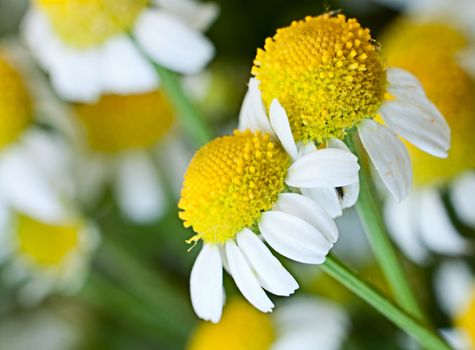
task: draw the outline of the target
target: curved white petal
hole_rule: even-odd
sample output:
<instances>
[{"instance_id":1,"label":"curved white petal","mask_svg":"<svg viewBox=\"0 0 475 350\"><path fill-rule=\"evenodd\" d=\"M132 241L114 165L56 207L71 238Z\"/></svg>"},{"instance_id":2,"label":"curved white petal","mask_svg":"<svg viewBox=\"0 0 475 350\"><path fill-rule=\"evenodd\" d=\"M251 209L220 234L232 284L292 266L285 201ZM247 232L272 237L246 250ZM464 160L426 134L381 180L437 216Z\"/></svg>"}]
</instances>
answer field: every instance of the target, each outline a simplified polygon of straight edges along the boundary
<instances>
[{"instance_id":1,"label":"curved white petal","mask_svg":"<svg viewBox=\"0 0 475 350\"><path fill-rule=\"evenodd\" d=\"M154 0L155 4L181 18L189 25L198 30L204 31L209 27L219 14L219 6L214 3L204 3L192 0Z\"/></svg>"},{"instance_id":2,"label":"curved white petal","mask_svg":"<svg viewBox=\"0 0 475 350\"><path fill-rule=\"evenodd\" d=\"M332 246L332 244L316 229L311 225L299 218L289 214L277 211L269 211L263 213L259 222L259 228L262 235L272 248L281 254L293 260L304 263L313 264L319 264L324 262L325 258Z\"/></svg>"},{"instance_id":3,"label":"curved white petal","mask_svg":"<svg viewBox=\"0 0 475 350\"><path fill-rule=\"evenodd\" d=\"M431 111L427 110L420 104L413 103L412 101L406 101L399 99L385 103L380 107L379 111L387 126L393 130L398 134L425 152L438 157L443 158L447 157L450 146L450 130L446 124L441 114L435 109Z\"/></svg>"},{"instance_id":4,"label":"curved white petal","mask_svg":"<svg viewBox=\"0 0 475 350\"><path fill-rule=\"evenodd\" d=\"M337 191L335 188L327 187L316 187L314 188L301 188L300 190L303 195L313 200L319 204L327 213L330 217L335 218L342 215L343 212L342 209Z\"/></svg>"},{"instance_id":5,"label":"curved white petal","mask_svg":"<svg viewBox=\"0 0 475 350\"><path fill-rule=\"evenodd\" d=\"M237 242L239 247L247 259L247 260L254 271L261 286L268 291L276 295L284 296L288 296L293 293L299 287L298 284L292 276L272 254L262 241L254 233L248 229L245 229L237 235Z\"/></svg>"},{"instance_id":6,"label":"curved white petal","mask_svg":"<svg viewBox=\"0 0 475 350\"><path fill-rule=\"evenodd\" d=\"M225 245L230 271L233 278L237 286L245 298L254 306L262 312L269 312L273 310L274 305L261 287L243 254L234 241L228 240Z\"/></svg>"},{"instance_id":7,"label":"curved white petal","mask_svg":"<svg viewBox=\"0 0 475 350\"><path fill-rule=\"evenodd\" d=\"M455 210L458 217L463 223L472 227L475 227L475 173L472 171L470 171L465 173L460 176L452 183L450 195L452 204Z\"/></svg>"},{"instance_id":8,"label":"curved white petal","mask_svg":"<svg viewBox=\"0 0 475 350\"><path fill-rule=\"evenodd\" d=\"M407 149L394 132L380 124L372 120L364 120L358 125L358 130L361 141L378 173L385 185L393 196L399 201L405 198L411 190L412 184L412 167Z\"/></svg>"},{"instance_id":9,"label":"curved white petal","mask_svg":"<svg viewBox=\"0 0 475 350\"><path fill-rule=\"evenodd\" d=\"M115 187L117 198L121 208L128 217L133 220L140 223L145 223L156 219L163 215L166 209L166 193L161 185L158 173L154 167L152 160L144 151L128 152L119 158Z\"/></svg>"},{"instance_id":10,"label":"curved white petal","mask_svg":"<svg viewBox=\"0 0 475 350\"><path fill-rule=\"evenodd\" d=\"M142 47L153 60L167 68L182 73L191 74L200 72L214 56L214 48L207 38L197 31L188 26L185 22L165 11L155 10L145 10L138 19L134 30L134 34L137 40Z\"/></svg>"},{"instance_id":11,"label":"curved white petal","mask_svg":"<svg viewBox=\"0 0 475 350\"><path fill-rule=\"evenodd\" d=\"M416 215L418 215L418 202L416 194L413 194L403 201L398 203L392 198L388 198L385 204L384 211L385 222L388 228L388 231L392 238L405 254L407 256L416 262L422 264L426 262L428 258L428 253L426 248L420 241L417 219Z\"/></svg>"},{"instance_id":12,"label":"curved white petal","mask_svg":"<svg viewBox=\"0 0 475 350\"><path fill-rule=\"evenodd\" d=\"M475 78L475 45L472 44L472 45L467 48L463 49L460 53L459 51L458 58L459 62L464 69L474 78ZM474 27L474 33L475 31L475 25Z\"/></svg>"},{"instance_id":13,"label":"curved white petal","mask_svg":"<svg viewBox=\"0 0 475 350\"><path fill-rule=\"evenodd\" d=\"M211 321L215 323L219 322L221 317L224 300L223 289L223 276L221 260L217 245L205 244L204 245L195 262L191 272L190 281L190 290L192 305L197 315L202 319Z\"/></svg>"},{"instance_id":14,"label":"curved white petal","mask_svg":"<svg viewBox=\"0 0 475 350\"><path fill-rule=\"evenodd\" d=\"M359 166L356 157L351 153L343 150L327 148L316 150L303 156L295 161L290 167L285 181L290 186L301 188L324 187L338 187L348 185L358 181L358 174Z\"/></svg>"},{"instance_id":15,"label":"curved white petal","mask_svg":"<svg viewBox=\"0 0 475 350\"><path fill-rule=\"evenodd\" d=\"M241 109L239 117L239 130L243 131L247 129L254 131L260 131L273 134L273 131L267 116L266 112L259 89L259 81L254 78L250 78L248 85L248 90L245 96Z\"/></svg>"},{"instance_id":16,"label":"curved white petal","mask_svg":"<svg viewBox=\"0 0 475 350\"><path fill-rule=\"evenodd\" d=\"M313 200L297 193L283 193L278 196L278 199L275 204L273 210L283 212L297 217L305 221L310 224L326 237L327 240L331 243L335 243L338 238L338 229L332 218Z\"/></svg>"},{"instance_id":17,"label":"curved white petal","mask_svg":"<svg viewBox=\"0 0 475 350\"><path fill-rule=\"evenodd\" d=\"M143 93L157 88L158 84L157 76L152 66L139 52L128 37L124 36L118 36L108 40L101 49L100 56L100 69L102 89L106 92L122 94Z\"/></svg>"},{"instance_id":18,"label":"curved white petal","mask_svg":"<svg viewBox=\"0 0 475 350\"><path fill-rule=\"evenodd\" d=\"M8 203L16 209L36 218L49 222L60 222L67 216L66 209L61 200L61 193L57 193L47 178L42 174L40 169L36 166L31 153L26 150L19 147L15 147L4 151L0 159L0 190Z\"/></svg>"},{"instance_id":19,"label":"curved white petal","mask_svg":"<svg viewBox=\"0 0 475 350\"><path fill-rule=\"evenodd\" d=\"M400 97L403 93L408 95L412 94L425 95L425 93L421 83L413 74L404 69L391 67L386 70L386 74L388 83L388 92L394 95Z\"/></svg>"},{"instance_id":20,"label":"curved white petal","mask_svg":"<svg viewBox=\"0 0 475 350\"><path fill-rule=\"evenodd\" d=\"M294 139L292 133L287 115L284 109L280 104L276 98L271 102L270 109L270 122L272 127L274 131L281 143L284 148L293 160L297 160L297 147Z\"/></svg>"},{"instance_id":21,"label":"curved white petal","mask_svg":"<svg viewBox=\"0 0 475 350\"><path fill-rule=\"evenodd\" d=\"M452 316L456 316L467 307L471 299L473 289L473 285L475 281L474 277L469 267L462 261L452 261L443 263L439 268L436 274L435 283L435 290L439 303L445 312Z\"/></svg>"},{"instance_id":22,"label":"curved white petal","mask_svg":"<svg viewBox=\"0 0 475 350\"><path fill-rule=\"evenodd\" d=\"M467 241L463 239L453 225L440 196L436 189L426 189L421 194L419 213L421 237L429 248L439 253L453 255L463 254L469 252L469 245Z\"/></svg>"}]
</instances>

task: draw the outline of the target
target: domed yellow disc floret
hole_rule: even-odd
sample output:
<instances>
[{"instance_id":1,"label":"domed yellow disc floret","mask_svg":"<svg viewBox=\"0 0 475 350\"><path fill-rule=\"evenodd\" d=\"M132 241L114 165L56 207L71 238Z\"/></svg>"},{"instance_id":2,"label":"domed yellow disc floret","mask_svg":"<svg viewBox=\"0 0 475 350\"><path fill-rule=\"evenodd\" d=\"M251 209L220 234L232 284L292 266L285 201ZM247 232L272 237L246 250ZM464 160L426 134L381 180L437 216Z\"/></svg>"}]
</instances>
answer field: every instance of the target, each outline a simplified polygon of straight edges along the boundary
<instances>
[{"instance_id":1,"label":"domed yellow disc floret","mask_svg":"<svg viewBox=\"0 0 475 350\"><path fill-rule=\"evenodd\" d=\"M475 125L475 81L459 66L456 54L468 44L464 35L444 24L434 23L415 23L408 20L400 20L393 25L383 37L383 46L389 65L403 68L415 74L422 84L428 97L435 103L445 117L451 128L452 142L448 158L444 159L435 158L423 152L408 144L409 149L413 163L415 184L420 185L427 185L448 180L465 170L475 168L475 139L474 135Z\"/></svg>"},{"instance_id":2,"label":"domed yellow disc floret","mask_svg":"<svg viewBox=\"0 0 475 350\"><path fill-rule=\"evenodd\" d=\"M0 53L0 149L15 141L26 127L32 122L32 106L30 97L21 77L19 74Z\"/></svg>"},{"instance_id":3,"label":"domed yellow disc floret","mask_svg":"<svg viewBox=\"0 0 475 350\"><path fill-rule=\"evenodd\" d=\"M333 16L326 14L316 17L308 17L303 20L294 22L288 27L277 30L275 37L266 39L264 50L258 49L252 72L260 82L260 88L265 103L268 107L273 99L277 98L287 112L294 136L299 141L315 140L320 142L329 137L342 138L347 130L364 118L375 114L384 98L386 81L382 60L379 52L372 41L369 30L364 28L354 19L346 19L344 15Z\"/></svg>"},{"instance_id":4,"label":"domed yellow disc floret","mask_svg":"<svg viewBox=\"0 0 475 350\"><path fill-rule=\"evenodd\" d=\"M40 9L48 16L54 30L61 39L71 46L78 48L85 48L97 45L102 43L109 38L113 36L130 30L133 26L137 17L150 1L147 0L34 0Z\"/></svg>"},{"instance_id":5,"label":"domed yellow disc floret","mask_svg":"<svg viewBox=\"0 0 475 350\"><path fill-rule=\"evenodd\" d=\"M68 255L78 247L79 243L79 233L82 228L81 225L59 226L43 223L26 216L19 215L17 225L17 241L19 254L36 264L46 268L60 266Z\"/></svg>"},{"instance_id":6,"label":"domed yellow disc floret","mask_svg":"<svg viewBox=\"0 0 475 350\"><path fill-rule=\"evenodd\" d=\"M473 287L472 298L469 304L466 309L461 312L458 316L455 321L455 326L462 331L468 336L471 346L475 349L475 289Z\"/></svg>"},{"instance_id":7,"label":"domed yellow disc floret","mask_svg":"<svg viewBox=\"0 0 475 350\"><path fill-rule=\"evenodd\" d=\"M181 210L180 215L186 227L192 227L197 234L192 240L202 239L207 242L218 243L223 243L227 240L235 237L237 233L246 227L251 227L257 223L262 212L271 209L276 200L278 195L284 188L284 181L290 161L288 155L280 145L272 140L268 134L235 131L233 135L218 138L204 146L197 152L192 160L186 173L179 206Z\"/></svg>"},{"instance_id":8,"label":"domed yellow disc floret","mask_svg":"<svg viewBox=\"0 0 475 350\"><path fill-rule=\"evenodd\" d=\"M275 331L271 320L268 314L261 313L248 303L236 298L226 305L222 319L218 324L207 323L203 322L199 325L191 339L188 350L269 350L275 339Z\"/></svg>"},{"instance_id":9,"label":"domed yellow disc floret","mask_svg":"<svg viewBox=\"0 0 475 350\"><path fill-rule=\"evenodd\" d=\"M151 92L151 93L132 95L104 95L97 103L89 105L85 104L76 105L77 115L83 125L91 147L96 151L110 153L137 148L146 148L155 145L171 128L174 118L172 108L165 96L160 92Z\"/></svg>"}]
</instances>

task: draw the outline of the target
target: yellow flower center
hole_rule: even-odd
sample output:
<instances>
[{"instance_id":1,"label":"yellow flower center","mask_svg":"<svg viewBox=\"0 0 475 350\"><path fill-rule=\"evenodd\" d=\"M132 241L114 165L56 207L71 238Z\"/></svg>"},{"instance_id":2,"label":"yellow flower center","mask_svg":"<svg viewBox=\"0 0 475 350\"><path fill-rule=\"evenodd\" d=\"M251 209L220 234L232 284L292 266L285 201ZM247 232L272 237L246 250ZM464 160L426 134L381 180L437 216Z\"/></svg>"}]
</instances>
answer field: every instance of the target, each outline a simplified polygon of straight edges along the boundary
<instances>
[{"instance_id":1,"label":"yellow flower center","mask_svg":"<svg viewBox=\"0 0 475 350\"><path fill-rule=\"evenodd\" d=\"M342 138L347 130L364 118L375 114L384 97L386 82L385 72L380 54L370 37L370 30L364 28L354 19L347 19L342 15L334 16L324 14L317 17L308 17L303 20L294 22L288 27L279 29L274 37L266 39L264 50L258 49L252 72L259 81L264 102L268 107L274 98L278 99L287 112L294 136L299 141L315 140L320 142L329 137Z\"/></svg>"},{"instance_id":2,"label":"yellow flower center","mask_svg":"<svg viewBox=\"0 0 475 350\"><path fill-rule=\"evenodd\" d=\"M269 314L265 314L260 312L254 308L248 303L239 299L234 299L226 305L223 315L222 320L217 324L203 322L199 325L194 333L188 346L188 350L269 350L275 339L275 331Z\"/></svg>"},{"instance_id":3,"label":"yellow flower center","mask_svg":"<svg viewBox=\"0 0 475 350\"><path fill-rule=\"evenodd\" d=\"M14 142L24 130L32 121L32 103L28 92L19 73L16 71L0 53L0 149Z\"/></svg>"},{"instance_id":4,"label":"yellow flower center","mask_svg":"<svg viewBox=\"0 0 475 350\"><path fill-rule=\"evenodd\" d=\"M236 130L232 136L226 136L218 138L204 146L197 152L192 160L186 173L179 206L182 211L179 215L186 227L192 227L197 234L192 241L202 238L205 242L223 243L227 240L235 237L237 233L246 227L251 227L257 223L262 212L271 209L277 198L278 194L284 190L284 180L291 160L281 145L270 139L270 135L257 132L253 133L249 130L242 132Z\"/></svg>"},{"instance_id":5,"label":"yellow flower center","mask_svg":"<svg viewBox=\"0 0 475 350\"><path fill-rule=\"evenodd\" d=\"M130 95L105 95L97 102L91 105L83 104L76 105L77 116L83 125L91 148L99 152L111 153L138 148L147 148L154 145L170 130L174 119L174 114L171 106L166 98L162 93L157 91L144 94Z\"/></svg>"},{"instance_id":6,"label":"yellow flower center","mask_svg":"<svg viewBox=\"0 0 475 350\"><path fill-rule=\"evenodd\" d=\"M133 26L137 17L148 4L149 0L35 0L36 4L48 17L54 30L61 39L67 44L76 48L85 48L101 44L108 39L113 36L130 30Z\"/></svg>"},{"instance_id":7,"label":"yellow flower center","mask_svg":"<svg viewBox=\"0 0 475 350\"><path fill-rule=\"evenodd\" d=\"M475 287L472 294L473 296L467 308L463 312L459 314L455 321L456 327L461 330L467 335L472 347L475 348Z\"/></svg>"},{"instance_id":8,"label":"yellow flower center","mask_svg":"<svg viewBox=\"0 0 475 350\"><path fill-rule=\"evenodd\" d=\"M59 226L43 223L26 216L19 215L17 225L17 238L19 251L21 255L32 261L36 264L46 268L60 266L68 255L78 247L79 241L79 233L82 228L80 224L76 225Z\"/></svg>"},{"instance_id":9,"label":"yellow flower center","mask_svg":"<svg viewBox=\"0 0 475 350\"><path fill-rule=\"evenodd\" d=\"M389 65L404 68L416 75L421 82L428 96L438 107L450 125L452 136L451 148L447 159L440 159L429 155L408 144L413 161L415 185L428 185L448 180L467 169L475 168L475 139L474 135L475 121L475 81L458 65L456 54L467 45L467 40L464 35L444 24L434 23L414 23L408 20L400 20L395 23L383 37L383 42L387 59Z\"/></svg>"}]
</instances>

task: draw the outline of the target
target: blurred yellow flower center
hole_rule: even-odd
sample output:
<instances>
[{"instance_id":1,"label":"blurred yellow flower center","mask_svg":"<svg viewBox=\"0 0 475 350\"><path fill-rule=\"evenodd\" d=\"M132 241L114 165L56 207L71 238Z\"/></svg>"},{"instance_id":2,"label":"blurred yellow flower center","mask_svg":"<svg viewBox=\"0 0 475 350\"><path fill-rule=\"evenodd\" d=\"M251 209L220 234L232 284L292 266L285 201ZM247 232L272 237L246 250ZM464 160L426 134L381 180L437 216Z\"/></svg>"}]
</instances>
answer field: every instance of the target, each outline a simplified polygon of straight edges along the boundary
<instances>
[{"instance_id":1,"label":"blurred yellow flower center","mask_svg":"<svg viewBox=\"0 0 475 350\"><path fill-rule=\"evenodd\" d=\"M266 350L270 349L275 339L275 331L271 320L268 314L261 313L246 302L236 299L226 305L221 322L216 324L201 322L192 337L187 350Z\"/></svg>"},{"instance_id":2,"label":"blurred yellow flower center","mask_svg":"<svg viewBox=\"0 0 475 350\"><path fill-rule=\"evenodd\" d=\"M475 125L475 81L459 66L456 55L459 51L467 46L467 40L464 35L444 24L434 23L415 23L408 20L400 20L393 25L383 37L383 45L389 66L396 66L406 69L416 75L421 82L428 96L436 105L445 117L451 128L452 138L451 148L447 159L440 159L429 155L408 144L413 161L415 185L428 185L451 179L465 170L475 168L475 139L474 135Z\"/></svg>"},{"instance_id":3,"label":"blurred yellow flower center","mask_svg":"<svg viewBox=\"0 0 475 350\"><path fill-rule=\"evenodd\" d=\"M20 75L8 62L0 52L0 149L15 141L24 130L32 121L32 106L30 97Z\"/></svg>"},{"instance_id":4,"label":"blurred yellow flower center","mask_svg":"<svg viewBox=\"0 0 475 350\"><path fill-rule=\"evenodd\" d=\"M468 337L472 347L475 348L475 287L472 294L472 298L467 308L463 312L459 314L455 321L456 327L464 332Z\"/></svg>"},{"instance_id":5,"label":"blurred yellow flower center","mask_svg":"<svg viewBox=\"0 0 475 350\"><path fill-rule=\"evenodd\" d=\"M55 267L61 265L67 256L78 247L79 241L79 237L80 225L72 226L57 226L44 223L25 216L20 215L18 218L17 237L19 250L20 254L37 264L43 267Z\"/></svg>"},{"instance_id":6,"label":"blurred yellow flower center","mask_svg":"<svg viewBox=\"0 0 475 350\"><path fill-rule=\"evenodd\" d=\"M236 130L232 136L226 136L218 138L204 146L197 152L192 160L186 173L179 206L182 211L179 214L186 227L192 227L197 234L190 240L195 241L201 238L206 242L223 243L227 240L235 237L243 228L255 225L258 221L262 212L271 209L277 198L284 188L284 180L291 160L281 145L271 140L269 135L257 132L253 133L249 130L242 132Z\"/></svg>"},{"instance_id":7,"label":"blurred yellow flower center","mask_svg":"<svg viewBox=\"0 0 475 350\"><path fill-rule=\"evenodd\" d=\"M266 39L264 49L258 49L252 72L260 82L260 88L265 103L268 107L273 99L277 98L287 112L295 138L299 141L315 140L320 142L329 137L342 138L347 130L364 118L375 114L384 98L386 82L385 72L380 54L371 39L370 30L364 28L354 19L347 19L342 15L334 16L324 14L317 17L308 17L303 20L294 22L288 27L279 29L274 37Z\"/></svg>"},{"instance_id":8,"label":"blurred yellow flower center","mask_svg":"<svg viewBox=\"0 0 475 350\"><path fill-rule=\"evenodd\" d=\"M110 153L118 152L130 149L147 148L155 145L171 128L174 118L172 108L165 96L160 92L151 92L146 94L128 95L105 95L95 104L82 104L76 105L77 116L83 125L91 148L99 152Z\"/></svg>"},{"instance_id":9,"label":"blurred yellow flower center","mask_svg":"<svg viewBox=\"0 0 475 350\"><path fill-rule=\"evenodd\" d=\"M132 28L136 19L149 2L148 0L34 0L39 7L48 17L54 30L61 39L68 44L76 48L85 48L101 44L112 36L126 32Z\"/></svg>"}]
</instances>

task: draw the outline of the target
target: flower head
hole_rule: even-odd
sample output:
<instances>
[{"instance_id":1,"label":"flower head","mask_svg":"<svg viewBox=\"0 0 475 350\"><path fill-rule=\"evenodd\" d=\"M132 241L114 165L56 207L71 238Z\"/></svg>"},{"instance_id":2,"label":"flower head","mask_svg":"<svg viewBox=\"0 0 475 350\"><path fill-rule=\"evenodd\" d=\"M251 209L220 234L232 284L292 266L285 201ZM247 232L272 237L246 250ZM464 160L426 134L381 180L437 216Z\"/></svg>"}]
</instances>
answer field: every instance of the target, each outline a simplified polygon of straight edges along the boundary
<instances>
[{"instance_id":1,"label":"flower head","mask_svg":"<svg viewBox=\"0 0 475 350\"><path fill-rule=\"evenodd\" d=\"M179 205L180 215L187 227L192 227L196 234L190 241L204 240L203 247L193 267L190 284L193 307L200 318L217 322L220 318L223 305L222 282L222 266L229 271L243 295L260 311L269 312L274 306L263 289L277 295L288 296L298 288L298 284L258 237L254 231L258 229L265 241L281 254L299 262L314 264L321 263L337 239L338 231L328 211L311 199L319 196L301 195L307 191L323 189L336 197L336 206L341 212L341 205L336 194L336 188L355 184L358 180L358 166L356 157L343 147L317 149L314 144L300 145L295 144L285 112L276 99L271 103L269 120L264 112L256 102L261 100L255 81L250 81L253 93L246 96L241 115L240 130L229 136L220 137L204 146L195 154L186 173ZM356 198L352 189L350 197Z\"/></svg>"},{"instance_id":2,"label":"flower head","mask_svg":"<svg viewBox=\"0 0 475 350\"><path fill-rule=\"evenodd\" d=\"M5 147L16 141L25 129L31 124L33 119L32 102L28 91L19 72L14 68L6 57L5 58L0 51L0 150Z\"/></svg>"},{"instance_id":3,"label":"flower head","mask_svg":"<svg viewBox=\"0 0 475 350\"><path fill-rule=\"evenodd\" d=\"M308 350L317 348L321 350L331 350L338 349L344 341L347 332L348 324L347 316L336 304L320 299L308 297L295 299L287 302L272 316L260 313L242 300L236 298L232 299L226 307L220 324L201 323L195 331L188 346L187 350L216 350L225 348L231 350L260 350L279 349L284 350L291 349Z\"/></svg>"},{"instance_id":4,"label":"flower head","mask_svg":"<svg viewBox=\"0 0 475 350\"><path fill-rule=\"evenodd\" d=\"M252 72L256 77L266 107L274 98L279 101L287 112L295 139L303 142L314 141L321 143L333 138L342 139L352 128L357 127L361 141L375 167L387 188L396 199L400 200L406 196L410 190L412 181L411 165L408 153L397 134L424 151L439 157L446 157L450 141L450 131L442 115L427 97L416 78L409 73L398 68L386 69L380 51L371 37L369 30L364 28L354 19L347 19L342 15L324 14L316 17L308 17L302 21L293 22L290 26L278 30L274 37L266 40L264 49L258 51ZM372 120L381 116L386 126Z\"/></svg>"}]
</instances>

